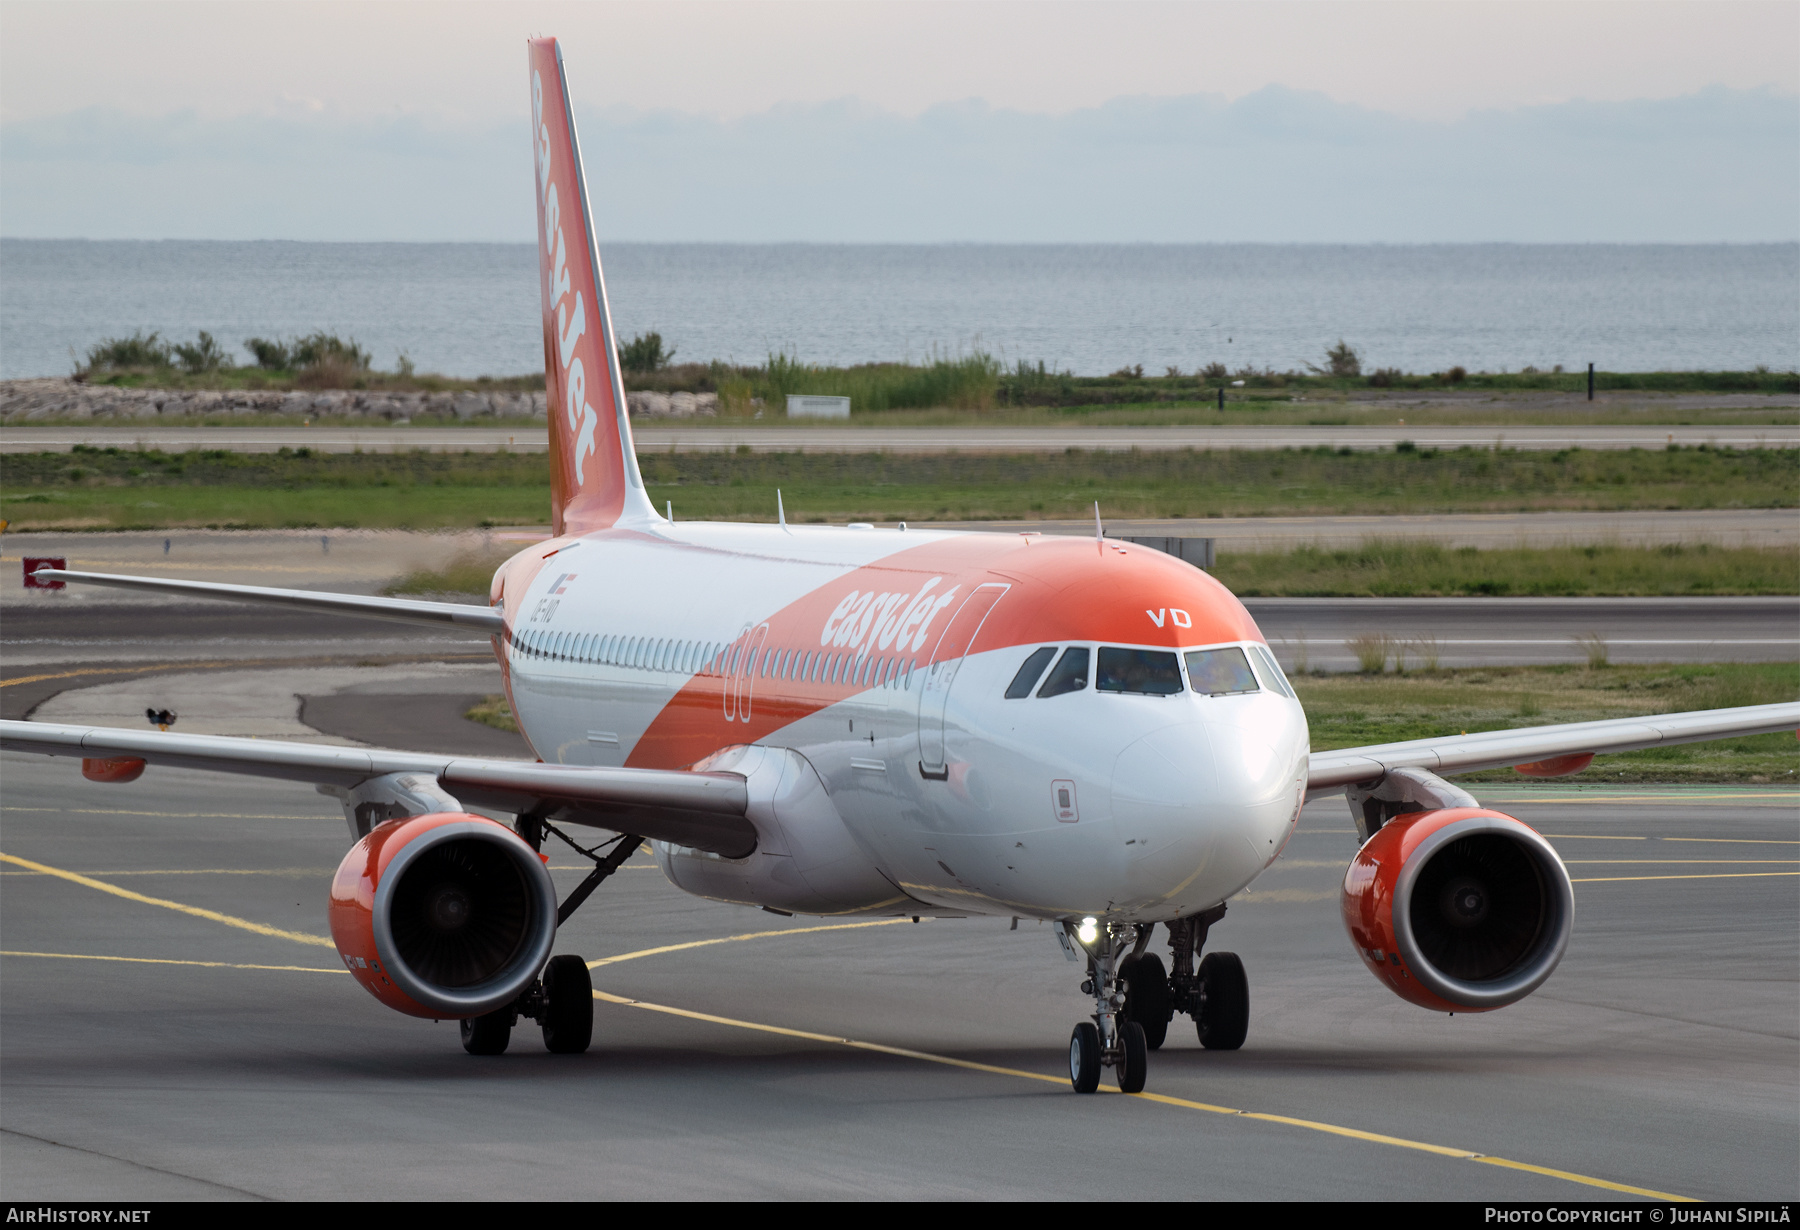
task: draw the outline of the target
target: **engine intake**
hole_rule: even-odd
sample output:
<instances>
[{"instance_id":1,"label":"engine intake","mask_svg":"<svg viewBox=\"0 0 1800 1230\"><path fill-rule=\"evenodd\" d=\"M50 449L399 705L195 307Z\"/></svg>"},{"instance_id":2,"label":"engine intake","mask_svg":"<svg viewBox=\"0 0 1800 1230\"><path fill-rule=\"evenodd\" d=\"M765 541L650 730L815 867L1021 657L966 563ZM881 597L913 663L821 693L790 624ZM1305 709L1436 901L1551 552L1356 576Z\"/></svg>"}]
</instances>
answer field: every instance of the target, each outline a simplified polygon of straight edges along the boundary
<instances>
[{"instance_id":1,"label":"engine intake","mask_svg":"<svg viewBox=\"0 0 1800 1230\"><path fill-rule=\"evenodd\" d=\"M334 942L352 975L384 1004L410 1015L434 1018L478 1016L510 1002L529 986L549 956L556 930L557 901L544 861L510 829L485 817L464 813L438 813L393 820L379 826L354 845L334 876L329 913Z\"/></svg>"},{"instance_id":2,"label":"engine intake","mask_svg":"<svg viewBox=\"0 0 1800 1230\"><path fill-rule=\"evenodd\" d=\"M1566 949L1573 918L1573 887L1557 853L1539 834L1515 818L1481 808L1448 808L1397 817L1381 827L1362 847L1346 873L1341 904L1345 925L1361 957L1378 979L1408 1001L1439 1011L1486 1011L1512 1004L1538 988L1552 974Z\"/></svg>"}]
</instances>

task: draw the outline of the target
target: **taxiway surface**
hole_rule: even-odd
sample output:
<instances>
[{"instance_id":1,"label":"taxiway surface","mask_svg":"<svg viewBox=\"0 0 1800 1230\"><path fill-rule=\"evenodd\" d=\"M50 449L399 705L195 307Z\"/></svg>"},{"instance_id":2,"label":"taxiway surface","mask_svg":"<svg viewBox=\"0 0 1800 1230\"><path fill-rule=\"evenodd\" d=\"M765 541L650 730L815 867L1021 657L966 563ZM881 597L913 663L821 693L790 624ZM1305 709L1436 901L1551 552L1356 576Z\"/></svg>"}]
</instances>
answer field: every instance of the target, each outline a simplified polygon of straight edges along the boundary
<instances>
[{"instance_id":1,"label":"taxiway surface","mask_svg":"<svg viewBox=\"0 0 1800 1230\"><path fill-rule=\"evenodd\" d=\"M1476 792L1550 833L1580 882L1572 951L1544 991L1503 1013L1437 1018L1397 1001L1360 970L1337 917L1336 889L1355 842L1341 799L1314 803L1283 856L1214 929L1215 946L1241 953L1252 978L1251 1040L1235 1055L1202 1051L1183 1017L1152 1062L1149 1097L1073 1096L1062 1073L1080 977L1043 927L1004 920L793 920L685 897L637 858L572 919L558 946L596 962L597 1045L584 1057L548 1056L527 1024L506 1057L477 1060L462 1053L453 1028L389 1014L353 984L324 940L328 878L349 842L338 806L303 785L157 769L127 787L85 783L74 762L5 754L0 771L0 1183L11 1200L205 1198L755 1198L759 1197L1589 1199L1655 1193L1737 1199L1793 1199L1800 1139L1800 795L1771 789L1601 790L1570 785ZM499 681L485 640L279 610L8 592L0 615L4 716L136 725L147 703L180 709L182 730L372 743L528 757L518 737L464 721L462 711ZM1794 599L1737 601L1285 603L1255 609L1283 655L1370 627L1413 636L1456 629L1488 640L1458 652L1543 661L1580 651L1563 639L1599 625L1694 643L1642 650L1659 659L1716 660L1728 635L1756 641L1763 661L1800 652ZM311 546L359 585L385 574L374 556ZM564 850L552 862L564 893L585 870ZM322 563L283 576L320 584Z\"/></svg>"},{"instance_id":2,"label":"taxiway surface","mask_svg":"<svg viewBox=\"0 0 1800 1230\"><path fill-rule=\"evenodd\" d=\"M1800 910L1795 793L1765 790L1601 791L1563 785L1486 793L1553 837L1577 881L1576 935L1563 965L1539 994L1503 1012L1443 1018L1394 999L1358 966L1337 918L1336 887L1355 840L1341 799L1310 805L1286 853L1213 930L1213 946L1240 952L1251 976L1251 1035L1239 1053L1202 1051L1183 1016L1151 1063L1147 1096L1072 1095L1065 1075L1066 1035L1083 1010L1077 980L1047 929L1028 922L787 919L685 897L637 857L567 924L557 946L595 963L596 1038L585 1056L550 1056L526 1022L501 1058L464 1055L453 1027L391 1014L351 982L325 939L325 889L348 840L337 806L301 785L154 769L127 788L84 784L72 762L5 754L0 878L0 1180L9 1200L890 1198L1631 1200L1653 1193L1716 1199L1794 1199L1800 1138ZM565 893L582 873L566 850L551 860Z\"/></svg>"}]
</instances>

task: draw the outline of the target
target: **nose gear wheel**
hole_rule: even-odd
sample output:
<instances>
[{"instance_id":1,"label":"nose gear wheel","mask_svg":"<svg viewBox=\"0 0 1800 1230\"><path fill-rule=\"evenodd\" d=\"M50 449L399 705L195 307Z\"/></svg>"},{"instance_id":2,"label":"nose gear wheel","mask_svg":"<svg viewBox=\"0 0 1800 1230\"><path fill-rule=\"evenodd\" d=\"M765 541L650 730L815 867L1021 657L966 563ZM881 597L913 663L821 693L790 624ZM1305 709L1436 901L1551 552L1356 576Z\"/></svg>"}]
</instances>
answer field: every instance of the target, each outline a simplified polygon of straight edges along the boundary
<instances>
[{"instance_id":1,"label":"nose gear wheel","mask_svg":"<svg viewBox=\"0 0 1800 1230\"><path fill-rule=\"evenodd\" d=\"M1097 1091L1102 1067L1112 1066L1121 1092L1138 1093L1146 1086L1149 1044L1145 1024L1131 1015L1131 971L1138 971L1137 1009L1154 1019L1164 1001L1157 997L1159 990L1166 992L1167 981L1160 959L1143 953L1153 929L1150 924L1108 923L1091 942L1081 942L1070 923L1058 923L1063 941L1073 955L1076 950L1086 954L1088 974L1080 989L1094 998L1095 1010L1092 1021L1076 1024L1070 1040L1070 1073L1072 1089L1079 1094ZM1160 1022L1165 1032L1168 1017L1165 1011Z\"/></svg>"}]
</instances>

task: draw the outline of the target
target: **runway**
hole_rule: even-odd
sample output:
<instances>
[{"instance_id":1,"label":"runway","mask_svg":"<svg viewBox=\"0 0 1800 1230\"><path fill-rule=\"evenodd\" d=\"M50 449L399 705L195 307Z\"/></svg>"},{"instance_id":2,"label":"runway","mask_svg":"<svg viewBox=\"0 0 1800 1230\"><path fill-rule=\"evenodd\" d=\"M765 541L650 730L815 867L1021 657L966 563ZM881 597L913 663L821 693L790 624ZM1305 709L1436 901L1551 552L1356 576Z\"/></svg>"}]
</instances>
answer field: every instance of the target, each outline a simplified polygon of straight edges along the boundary
<instances>
[{"instance_id":1,"label":"runway","mask_svg":"<svg viewBox=\"0 0 1800 1230\"><path fill-rule=\"evenodd\" d=\"M233 733L227 678L240 678L247 697L258 702L271 671L361 670L361 682L343 684L370 696L483 695L502 690L488 639L460 633L338 617L326 624L304 614L223 603L116 601L81 605L44 594L29 602L14 598L0 606L0 715L20 718L60 695L56 721L93 722L112 713L139 714L146 705L178 708L197 696L187 712L194 721L211 711L221 733ZM1351 640L1374 632L1394 637L1417 669L1434 653L1444 667L1587 662L1587 635L1598 634L1613 662L1793 661L1800 658L1800 600L1789 598L1659 599L1250 599L1246 606L1287 670L1356 670ZM331 691L322 683L295 679L295 695ZM111 688L118 698L83 700L74 694L98 687ZM439 734L457 725L448 717L418 730ZM410 715L397 725L403 735L413 731Z\"/></svg>"},{"instance_id":2,"label":"runway","mask_svg":"<svg viewBox=\"0 0 1800 1230\"><path fill-rule=\"evenodd\" d=\"M439 568L463 553L493 559L549 536L549 526L517 526L455 531L342 530L282 530L46 531L7 535L0 557L0 600L24 594L21 562L25 555L61 557L82 569L295 588L327 588L342 592L369 592L414 569ZM1221 553L1284 550L1307 544L1327 548L1355 547L1372 540L1430 541L1449 548L1501 548L1604 544L1639 546L1704 543L1728 547L1793 548L1800 545L1800 511L1793 508L1722 508L1370 516L1350 515L1104 520L1107 535L1211 537ZM921 528L1091 536L1093 521L922 522ZM89 590L79 596L83 603L117 600L109 591Z\"/></svg>"},{"instance_id":3,"label":"runway","mask_svg":"<svg viewBox=\"0 0 1800 1230\"><path fill-rule=\"evenodd\" d=\"M1058 452L1068 449L1100 450L1345 448L1362 451L1389 450L1404 440L1423 448L1600 449L1663 449L1670 444L1738 448L1800 448L1800 424L1641 425L1361 426L1304 425L965 427L816 426L633 423L634 443L640 452L692 451L819 452ZM183 451L195 448L255 452L304 447L330 453L412 451L545 452L548 435L539 423L504 427L429 427L419 426L319 427L10 426L0 429L0 452L68 451L77 445Z\"/></svg>"},{"instance_id":4,"label":"runway","mask_svg":"<svg viewBox=\"0 0 1800 1230\"><path fill-rule=\"evenodd\" d=\"M348 841L337 807L305 786L154 769L131 787L84 784L70 762L4 755L0 985L0 1180L10 1200L892 1198L1525 1200L1794 1199L1800 1135L1800 930L1795 793L1717 788L1624 793L1555 786L1487 793L1552 836L1577 881L1577 928L1568 958L1539 995L1502 1012L1441 1018L1402 1004L1359 969L1337 918L1336 885L1355 841L1341 799L1309 806L1289 850L1213 930L1213 946L1241 953L1253 987L1250 1041L1237 1053L1203 1052L1183 1017L1152 1060L1146 1096L1075 1096L1065 1084L1066 1035L1082 1011L1077 974L1044 928L978 919L926 922L787 919L684 897L636 858L568 923L557 946L595 963L596 1045L584 1057L549 1056L527 1022L498 1059L465 1056L452 1027L390 1014L352 983L323 939L326 884ZM563 892L582 874L567 854L551 859Z\"/></svg>"},{"instance_id":5,"label":"runway","mask_svg":"<svg viewBox=\"0 0 1800 1230\"><path fill-rule=\"evenodd\" d=\"M545 531L523 527L445 534L191 531L11 536L0 559L0 678L153 667L159 673L190 663L209 663L207 670L246 669L248 664L456 661L492 665L487 640L466 634L339 617L328 622L289 611L71 586L61 592L25 591L20 561L24 555L62 556L78 569L367 594L412 568L439 567L461 553L493 556L537 540ZM1247 599L1246 605L1288 669L1343 670L1357 666L1346 641L1372 631L1419 643L1413 661L1435 648L1442 666L1587 661L1579 639L1597 632L1615 661L1775 661L1800 659L1800 597L1603 599ZM1549 537L1558 531L1555 517L1243 519L1212 522L1116 522L1108 528L1117 535L1186 533L1201 527L1220 538L1222 550L1289 542L1308 534L1329 544L1333 535L1360 534L1369 520L1408 521L1397 533L1438 531L1446 540ZM1800 521L1791 510L1708 510L1666 514L1660 531L1679 536L1709 526L1712 540L1788 547L1800 540ZM98 682L90 673L0 689L0 710L11 716L57 692ZM1068 523L1042 523L1051 532L1076 532ZM484 688L499 691L497 671ZM1598 516L1574 523L1594 528Z\"/></svg>"}]
</instances>

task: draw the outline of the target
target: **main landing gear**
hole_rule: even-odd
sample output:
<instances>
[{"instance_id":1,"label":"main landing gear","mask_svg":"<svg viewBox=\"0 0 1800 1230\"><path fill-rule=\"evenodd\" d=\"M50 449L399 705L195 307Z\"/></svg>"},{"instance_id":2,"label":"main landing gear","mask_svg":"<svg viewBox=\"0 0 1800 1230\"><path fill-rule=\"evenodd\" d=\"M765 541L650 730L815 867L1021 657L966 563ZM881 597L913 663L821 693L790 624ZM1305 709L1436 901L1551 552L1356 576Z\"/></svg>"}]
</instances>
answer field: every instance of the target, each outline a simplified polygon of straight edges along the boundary
<instances>
[{"instance_id":1,"label":"main landing gear","mask_svg":"<svg viewBox=\"0 0 1800 1230\"><path fill-rule=\"evenodd\" d=\"M460 1020L460 1036L464 1049L472 1055L500 1055L507 1049L512 1029L522 1017L538 1022L546 1049L555 1054L578 1054L587 1051L592 1038L593 1016L592 983L587 965L581 957L567 954L552 957L531 987L511 1003L481 1016ZM643 838L629 834L618 838L608 853L582 847L541 817L520 815L516 827L519 835L540 852L546 831L594 862L595 868L558 908L559 928L591 894L637 850Z\"/></svg>"},{"instance_id":2,"label":"main landing gear","mask_svg":"<svg viewBox=\"0 0 1800 1230\"><path fill-rule=\"evenodd\" d=\"M1077 951L1085 953L1088 973L1080 988L1096 1002L1092 1021L1076 1025L1070 1040L1070 1078L1077 1093L1096 1092L1103 1067L1112 1066L1121 1092L1141 1092L1147 1078L1147 1052L1161 1048L1176 1010L1192 1016L1200 1043L1209 1050L1234 1050L1244 1043L1248 1025L1248 986L1242 962L1235 953L1207 953L1195 970L1194 957L1203 948L1210 926L1225 915L1224 904L1198 915L1168 922L1172 969L1147 950L1155 924L1106 923L1060 924L1059 935L1072 958Z\"/></svg>"}]
</instances>

